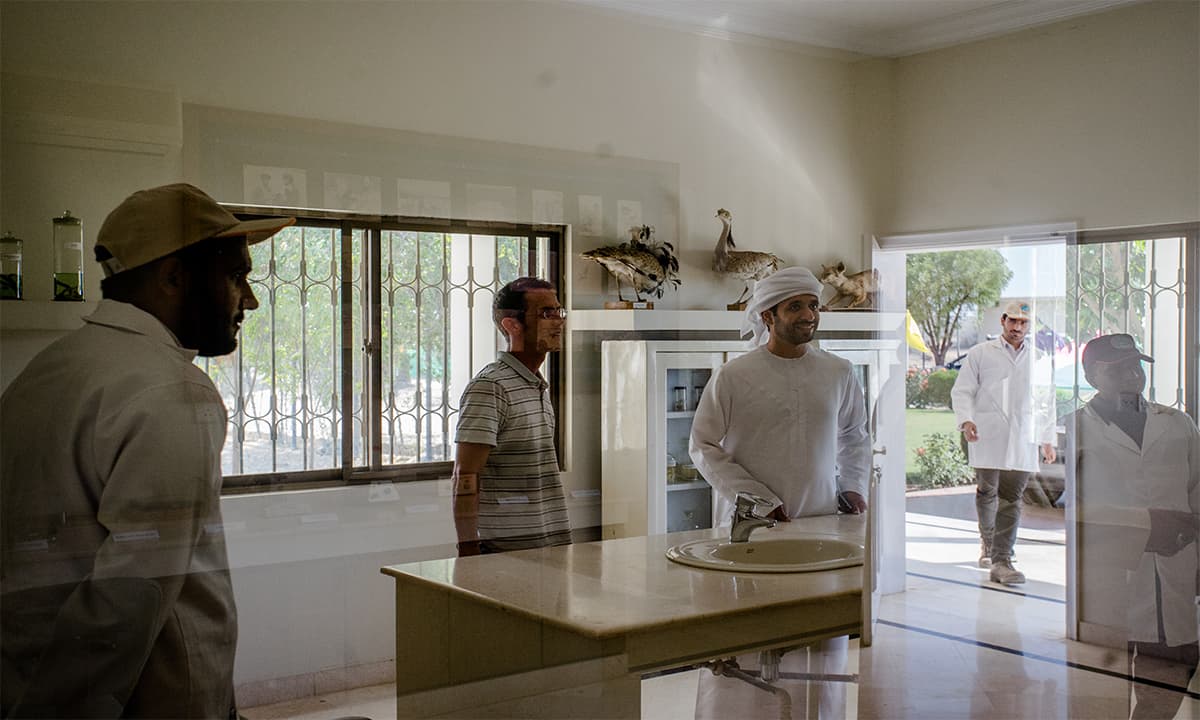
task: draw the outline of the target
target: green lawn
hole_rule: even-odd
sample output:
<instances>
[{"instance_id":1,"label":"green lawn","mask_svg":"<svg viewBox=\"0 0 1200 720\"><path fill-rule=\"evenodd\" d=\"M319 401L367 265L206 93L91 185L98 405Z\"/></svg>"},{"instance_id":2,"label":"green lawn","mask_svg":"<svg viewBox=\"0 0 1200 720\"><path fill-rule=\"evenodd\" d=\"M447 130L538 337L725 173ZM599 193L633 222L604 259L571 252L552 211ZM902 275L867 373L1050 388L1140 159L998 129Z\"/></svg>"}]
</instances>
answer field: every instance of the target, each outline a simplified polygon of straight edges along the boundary
<instances>
[{"instance_id":1,"label":"green lawn","mask_svg":"<svg viewBox=\"0 0 1200 720\"><path fill-rule=\"evenodd\" d=\"M926 436L936 432L957 433L953 412L943 408L923 409L907 408L905 414L905 421L906 447L905 451L906 475L917 471L915 449L922 445Z\"/></svg>"}]
</instances>

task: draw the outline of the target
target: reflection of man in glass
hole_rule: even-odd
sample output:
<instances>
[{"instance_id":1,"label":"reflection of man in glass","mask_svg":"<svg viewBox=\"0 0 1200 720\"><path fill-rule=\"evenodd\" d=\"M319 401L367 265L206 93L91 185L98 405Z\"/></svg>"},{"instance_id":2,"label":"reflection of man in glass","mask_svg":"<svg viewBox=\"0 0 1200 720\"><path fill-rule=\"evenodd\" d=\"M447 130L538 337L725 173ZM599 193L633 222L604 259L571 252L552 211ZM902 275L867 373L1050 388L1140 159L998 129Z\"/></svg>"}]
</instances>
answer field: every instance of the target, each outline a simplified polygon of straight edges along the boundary
<instances>
[{"instance_id":1,"label":"reflection of man in glass","mask_svg":"<svg viewBox=\"0 0 1200 720\"><path fill-rule=\"evenodd\" d=\"M1200 514L1200 435L1194 422L1183 412L1142 399L1146 378L1142 363L1154 360L1139 351L1131 335L1115 334L1095 338L1084 347L1082 362L1087 380L1098 392L1074 417L1076 494L1079 511L1079 587L1081 624L1111 629L1128 641L1130 672L1137 682L1131 683L1131 718L1174 717L1183 695L1169 687L1185 688L1197 665L1197 527Z\"/></svg>"}]
</instances>

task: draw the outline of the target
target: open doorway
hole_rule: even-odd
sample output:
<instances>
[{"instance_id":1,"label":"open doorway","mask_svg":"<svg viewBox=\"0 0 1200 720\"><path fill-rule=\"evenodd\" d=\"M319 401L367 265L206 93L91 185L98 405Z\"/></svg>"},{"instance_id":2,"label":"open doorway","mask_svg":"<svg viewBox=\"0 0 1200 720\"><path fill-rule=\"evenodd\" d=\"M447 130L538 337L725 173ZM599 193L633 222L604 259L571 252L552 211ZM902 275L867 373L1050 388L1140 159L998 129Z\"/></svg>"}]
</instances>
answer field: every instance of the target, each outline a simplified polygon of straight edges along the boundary
<instances>
[{"instance_id":1,"label":"open doorway","mask_svg":"<svg viewBox=\"0 0 1200 720\"><path fill-rule=\"evenodd\" d=\"M1092 610L1105 596L1091 580L1103 571L1105 558L1088 548L1074 486L1076 451L1068 453L1064 437L1095 393L1080 364L1086 343L1101 335L1124 334L1155 362L1145 364L1144 400L1195 417L1197 408L1197 307L1195 295L1186 290L1196 282L1197 227L1193 224L1086 231L1068 227L1018 228L890 237L878 240L874 264L888 280L884 308L898 311L911 307L910 259L935 254L945 258L956 252L985 249L1001 254L1014 278L1034 279L1033 287L1003 286L990 309L981 302L961 313L962 322L950 342L917 324L913 331L928 347L937 342L939 352L909 351L910 380L905 407L906 471L920 473L917 449L953 456L954 442L930 442L939 432L956 440L957 426L944 399L959 355L994 331L996 307L1017 296L1034 306L1035 321L1029 335L1049 361L1049 384L1054 391L1059 461L1054 468L1043 465L1027 494L1015 556L1029 580L1019 591L1055 602L1064 611L1064 637L1105 644L1117 637ZM972 485L958 486L944 479L942 488L911 489L905 496L908 573L986 585L986 575L977 568L978 538ZM952 476L955 469L948 460L941 469Z\"/></svg>"},{"instance_id":2,"label":"open doorway","mask_svg":"<svg viewBox=\"0 0 1200 720\"><path fill-rule=\"evenodd\" d=\"M874 260L891 292L889 310L903 310L910 317L904 403L905 533L908 577L936 578L946 582L988 585L989 569L981 566L974 479L949 396L968 349L996 338L1002 333L1001 316L1006 305L1014 301L1029 305L1031 318L1026 340L1044 359L1036 379L1049 395L1071 395L1071 387L1054 390L1056 369L1073 364L1073 349L1067 336L1066 264L1068 241L1075 228L1068 224L880 238ZM1029 580L1019 590L1051 600L1061 608L1066 596L1064 469L1058 462L1042 464L1027 490L1014 558Z\"/></svg>"}]
</instances>

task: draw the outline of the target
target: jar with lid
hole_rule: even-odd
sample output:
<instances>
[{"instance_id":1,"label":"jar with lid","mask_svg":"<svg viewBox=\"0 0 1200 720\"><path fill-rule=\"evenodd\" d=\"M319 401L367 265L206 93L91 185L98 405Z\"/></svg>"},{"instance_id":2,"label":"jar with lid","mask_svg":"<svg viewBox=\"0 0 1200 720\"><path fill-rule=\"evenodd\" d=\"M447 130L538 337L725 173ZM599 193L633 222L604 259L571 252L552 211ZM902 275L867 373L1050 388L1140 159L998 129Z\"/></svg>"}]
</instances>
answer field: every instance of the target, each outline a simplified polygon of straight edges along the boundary
<instances>
[{"instance_id":1,"label":"jar with lid","mask_svg":"<svg viewBox=\"0 0 1200 720\"><path fill-rule=\"evenodd\" d=\"M80 219L72 216L67 210L62 216L53 218L53 241L54 283L53 300L58 301L83 301L83 264L82 241L82 223Z\"/></svg>"},{"instance_id":2,"label":"jar with lid","mask_svg":"<svg viewBox=\"0 0 1200 720\"><path fill-rule=\"evenodd\" d=\"M666 478L667 484L673 484L677 482L677 472L678 464L676 460L672 455L668 454L666 462Z\"/></svg>"},{"instance_id":3,"label":"jar with lid","mask_svg":"<svg viewBox=\"0 0 1200 720\"><path fill-rule=\"evenodd\" d=\"M6 232L0 240L0 300L22 300L22 261L23 241L15 236L10 232Z\"/></svg>"},{"instance_id":4,"label":"jar with lid","mask_svg":"<svg viewBox=\"0 0 1200 720\"><path fill-rule=\"evenodd\" d=\"M674 386L672 394L672 399L671 410L678 412L687 410L687 388L684 386Z\"/></svg>"}]
</instances>

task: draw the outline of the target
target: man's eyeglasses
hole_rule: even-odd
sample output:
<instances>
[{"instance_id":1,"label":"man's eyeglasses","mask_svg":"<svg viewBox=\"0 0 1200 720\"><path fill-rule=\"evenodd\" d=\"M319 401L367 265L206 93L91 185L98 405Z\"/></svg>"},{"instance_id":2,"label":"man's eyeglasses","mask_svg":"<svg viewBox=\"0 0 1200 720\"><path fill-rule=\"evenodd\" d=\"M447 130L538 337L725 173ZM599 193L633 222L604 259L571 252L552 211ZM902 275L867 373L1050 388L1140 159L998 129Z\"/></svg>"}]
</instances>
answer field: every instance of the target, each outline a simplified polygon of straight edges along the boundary
<instances>
[{"instance_id":1,"label":"man's eyeglasses","mask_svg":"<svg viewBox=\"0 0 1200 720\"><path fill-rule=\"evenodd\" d=\"M536 316L542 319L560 319L565 320L568 314L567 308L562 307L546 307L536 312Z\"/></svg>"}]
</instances>

